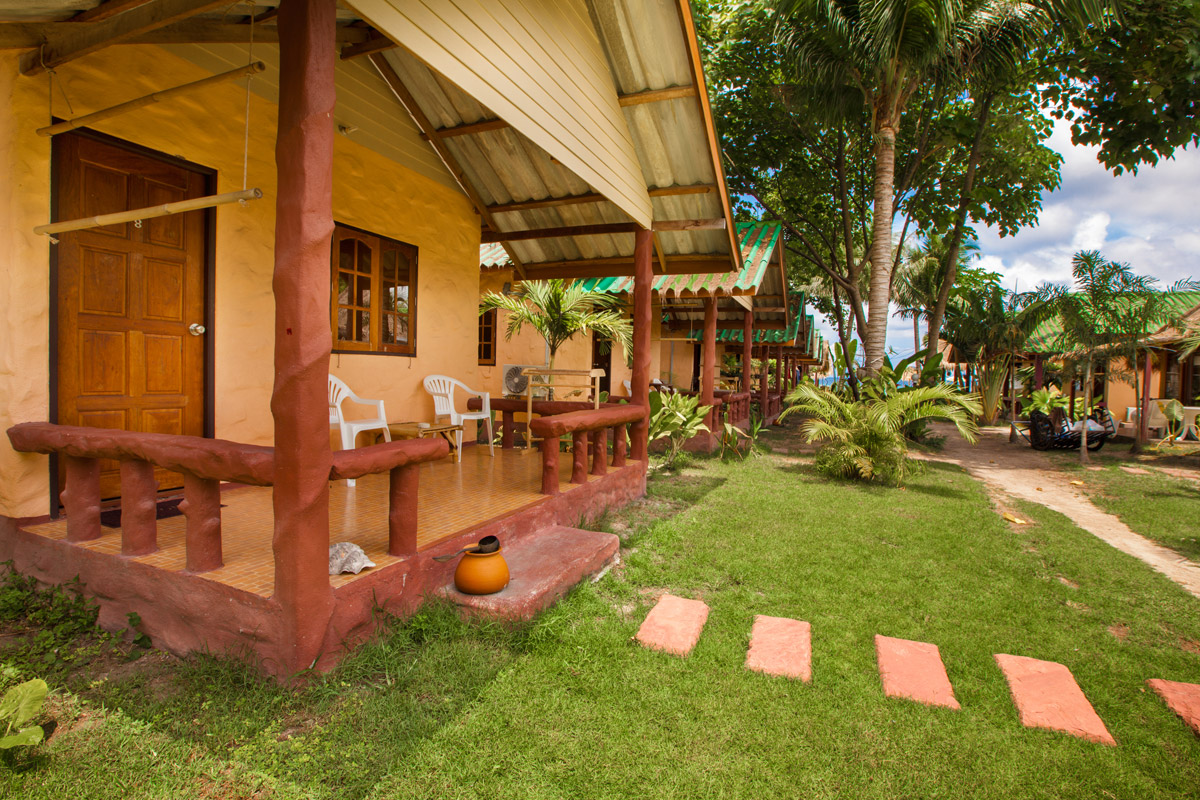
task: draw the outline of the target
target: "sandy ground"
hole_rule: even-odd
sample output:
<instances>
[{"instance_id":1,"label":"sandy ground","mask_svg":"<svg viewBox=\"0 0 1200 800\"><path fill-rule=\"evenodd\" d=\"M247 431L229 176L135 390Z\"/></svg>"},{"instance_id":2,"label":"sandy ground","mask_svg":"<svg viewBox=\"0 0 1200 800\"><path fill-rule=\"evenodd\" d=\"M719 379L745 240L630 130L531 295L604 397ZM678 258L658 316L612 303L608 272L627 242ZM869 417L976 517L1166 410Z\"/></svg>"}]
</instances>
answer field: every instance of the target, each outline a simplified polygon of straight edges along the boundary
<instances>
[{"instance_id":1,"label":"sandy ground","mask_svg":"<svg viewBox=\"0 0 1200 800\"><path fill-rule=\"evenodd\" d=\"M1032 450L1025 441L1009 444L1007 429L985 429L976 445L970 445L948 426L937 432L946 434L945 448L939 453L920 454L920 457L957 464L985 484L996 499L1002 502L1006 496L1040 504L1064 515L1076 524L1117 549L1141 560L1180 585L1195 596L1200 597L1200 566L1134 532L1117 517L1100 510L1076 487L1071 485L1072 476L1055 469L1050 459L1042 453ZM1192 473L1186 477L1197 479L1200 475L1190 470L1179 471Z\"/></svg>"}]
</instances>

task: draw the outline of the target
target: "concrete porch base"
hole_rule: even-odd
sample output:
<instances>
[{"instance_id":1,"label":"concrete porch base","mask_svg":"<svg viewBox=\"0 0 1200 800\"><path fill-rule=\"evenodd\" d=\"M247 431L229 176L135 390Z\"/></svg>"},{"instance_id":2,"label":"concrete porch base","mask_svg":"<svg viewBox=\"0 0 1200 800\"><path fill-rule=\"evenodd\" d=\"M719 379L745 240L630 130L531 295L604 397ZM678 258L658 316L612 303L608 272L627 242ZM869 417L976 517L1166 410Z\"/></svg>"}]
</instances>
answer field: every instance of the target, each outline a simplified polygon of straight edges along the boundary
<instances>
[{"instance_id":1,"label":"concrete porch base","mask_svg":"<svg viewBox=\"0 0 1200 800\"><path fill-rule=\"evenodd\" d=\"M528 620L557 601L578 583L601 572L618 559L619 539L615 535L556 525L507 543L502 542L503 554L510 570L510 584L504 589L491 595L470 595L457 591L452 581L435 590L433 594L450 600L463 608L466 614L512 620Z\"/></svg>"}]
</instances>

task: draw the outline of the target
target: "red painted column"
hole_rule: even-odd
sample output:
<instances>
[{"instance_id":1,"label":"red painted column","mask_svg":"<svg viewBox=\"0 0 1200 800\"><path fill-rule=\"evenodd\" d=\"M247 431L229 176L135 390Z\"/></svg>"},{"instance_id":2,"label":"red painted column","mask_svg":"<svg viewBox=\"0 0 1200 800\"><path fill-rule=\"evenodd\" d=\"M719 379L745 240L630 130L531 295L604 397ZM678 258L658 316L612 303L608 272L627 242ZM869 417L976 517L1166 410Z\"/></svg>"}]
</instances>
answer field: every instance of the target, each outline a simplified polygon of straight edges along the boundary
<instances>
[{"instance_id":1,"label":"red painted column","mask_svg":"<svg viewBox=\"0 0 1200 800\"><path fill-rule=\"evenodd\" d=\"M748 310L744 312L743 329L742 374L741 391L747 393L752 393L752 357L753 335L753 313Z\"/></svg>"},{"instance_id":2,"label":"red painted column","mask_svg":"<svg viewBox=\"0 0 1200 800\"><path fill-rule=\"evenodd\" d=\"M1149 413L1151 392L1150 385L1152 379L1153 359L1153 352L1147 348L1143 369L1142 394L1138 419L1139 433L1139 441L1146 441L1148 433L1147 422Z\"/></svg>"},{"instance_id":3,"label":"red painted column","mask_svg":"<svg viewBox=\"0 0 1200 800\"><path fill-rule=\"evenodd\" d=\"M768 379L769 365L768 360L769 348L764 344L760 349L761 370L760 381L760 407L763 421L769 418L770 414L769 403L769 386Z\"/></svg>"},{"instance_id":4,"label":"red painted column","mask_svg":"<svg viewBox=\"0 0 1200 800\"><path fill-rule=\"evenodd\" d=\"M541 441L540 446L542 458L542 494L555 495L559 493L559 438L548 436Z\"/></svg>"},{"instance_id":5,"label":"red painted column","mask_svg":"<svg viewBox=\"0 0 1200 800\"><path fill-rule=\"evenodd\" d=\"M138 556L157 551L157 492L158 484L154 476L154 465L148 462L137 460L125 460L120 462L121 488L121 514L122 556Z\"/></svg>"},{"instance_id":6,"label":"red painted column","mask_svg":"<svg viewBox=\"0 0 1200 800\"><path fill-rule=\"evenodd\" d=\"M100 474L98 459L64 456L65 487L60 495L67 517L67 541L74 542L87 541L100 538L102 534L100 520Z\"/></svg>"},{"instance_id":7,"label":"red painted column","mask_svg":"<svg viewBox=\"0 0 1200 800\"><path fill-rule=\"evenodd\" d=\"M624 467L626 463L627 443L627 438L626 425L623 424L613 427L613 452L611 466L615 468Z\"/></svg>"},{"instance_id":8,"label":"red painted column","mask_svg":"<svg viewBox=\"0 0 1200 800\"><path fill-rule=\"evenodd\" d=\"M573 458L572 467L571 483L581 484L587 482L588 466L588 449L589 433L585 431L574 431L572 435L572 454Z\"/></svg>"},{"instance_id":9,"label":"red painted column","mask_svg":"<svg viewBox=\"0 0 1200 800\"><path fill-rule=\"evenodd\" d=\"M631 403L649 409L649 375L651 359L650 347L651 301L653 275L651 262L653 246L652 232L648 230L639 230L636 234L634 258L633 337L633 351L631 385L632 390ZM648 417L631 424L631 458L647 464Z\"/></svg>"},{"instance_id":10,"label":"red painted column","mask_svg":"<svg viewBox=\"0 0 1200 800\"><path fill-rule=\"evenodd\" d=\"M699 401L701 405L713 407L714 403L715 377L716 371L716 327L717 323L716 302L714 298L705 298L703 302L704 314L704 321L702 345L702 360L700 395ZM713 431L717 422L717 415L710 411L706 419L709 430Z\"/></svg>"},{"instance_id":11,"label":"red painted column","mask_svg":"<svg viewBox=\"0 0 1200 800\"><path fill-rule=\"evenodd\" d=\"M389 554L396 556L416 555L418 543L417 515L419 484L419 467L413 463L389 470Z\"/></svg>"},{"instance_id":12,"label":"red painted column","mask_svg":"<svg viewBox=\"0 0 1200 800\"><path fill-rule=\"evenodd\" d=\"M333 229L332 206L333 114L335 103L334 69L337 59L335 38L336 0L287 0L280 5L278 19L280 69L276 161L278 174L273 288L275 301L275 377L271 405L275 428L275 482L273 492L274 521L275 597L282 607L284 648L277 669L286 675L311 664L319 657L334 603L328 575L328 479L331 462L328 426L327 381L331 343L329 314L330 242Z\"/></svg>"},{"instance_id":13,"label":"red painted column","mask_svg":"<svg viewBox=\"0 0 1200 800\"><path fill-rule=\"evenodd\" d=\"M186 518L185 539L185 562L187 571L194 573L206 572L223 566L219 481L201 478L185 473L184 478L184 500L178 505Z\"/></svg>"},{"instance_id":14,"label":"red painted column","mask_svg":"<svg viewBox=\"0 0 1200 800\"><path fill-rule=\"evenodd\" d=\"M1034 390L1040 390L1043 388L1044 374L1044 364L1042 355L1039 354L1035 355L1034 372Z\"/></svg>"},{"instance_id":15,"label":"red painted column","mask_svg":"<svg viewBox=\"0 0 1200 800\"><path fill-rule=\"evenodd\" d=\"M596 475L605 475L607 471L608 448L607 444L608 440L608 429L604 428L592 432L590 437L592 452L592 463L591 474Z\"/></svg>"}]
</instances>

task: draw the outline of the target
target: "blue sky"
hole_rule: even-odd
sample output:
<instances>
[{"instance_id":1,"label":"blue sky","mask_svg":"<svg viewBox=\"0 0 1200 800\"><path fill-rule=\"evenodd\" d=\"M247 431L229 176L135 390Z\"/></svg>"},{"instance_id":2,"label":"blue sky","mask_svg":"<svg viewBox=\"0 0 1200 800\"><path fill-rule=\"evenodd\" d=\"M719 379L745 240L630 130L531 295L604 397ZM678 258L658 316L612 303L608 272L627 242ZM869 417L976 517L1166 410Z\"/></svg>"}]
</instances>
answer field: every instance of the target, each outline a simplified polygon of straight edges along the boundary
<instances>
[{"instance_id":1,"label":"blue sky","mask_svg":"<svg viewBox=\"0 0 1200 800\"><path fill-rule=\"evenodd\" d=\"M1048 144L1064 156L1061 188L1043 196L1043 209L1036 227L1024 229L1014 236L1002 238L992 229L979 230L980 254L977 265L1001 274L1006 287L1028 290L1045 281L1065 282L1070 280L1070 259L1077 250L1099 249L1105 257L1130 264L1136 273L1158 277L1165 285L1184 277L1200 277L1200 151L1194 148L1176 153L1175 158L1139 170L1137 175L1112 176L1096 159L1096 148L1071 145L1068 125L1058 122ZM913 352L912 323L894 315L889 324L888 345L902 356ZM831 323L820 319L819 326L828 341L837 341Z\"/></svg>"}]
</instances>

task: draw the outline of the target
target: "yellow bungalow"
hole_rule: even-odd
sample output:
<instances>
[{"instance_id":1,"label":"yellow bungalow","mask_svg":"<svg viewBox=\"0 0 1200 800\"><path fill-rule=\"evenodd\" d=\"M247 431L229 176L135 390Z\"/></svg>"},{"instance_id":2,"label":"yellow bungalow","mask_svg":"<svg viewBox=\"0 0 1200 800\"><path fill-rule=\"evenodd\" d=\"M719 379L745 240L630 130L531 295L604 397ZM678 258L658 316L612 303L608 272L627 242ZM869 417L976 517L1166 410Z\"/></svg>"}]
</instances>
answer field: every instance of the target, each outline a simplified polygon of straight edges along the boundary
<instances>
[{"instance_id":1,"label":"yellow bungalow","mask_svg":"<svg viewBox=\"0 0 1200 800\"><path fill-rule=\"evenodd\" d=\"M735 272L741 264L687 0L290 0L232 4L227 0L0 0L0 88L10 107L0 124L3 253L0 420L13 447L0 448L0 558L48 583L80 577L111 627L136 610L156 644L180 653L201 648L250 658L278 677L330 665L344 646L370 633L375 605L403 613L446 587L453 565L431 560L485 534L500 533L513 560L529 556L532 571L549 569L532 555L540 535L584 551L587 570L598 570L615 554L616 541L560 527L644 493L648 383L656 372L651 287L659 275ZM496 376L478 362L479 245L502 246L518 279L633 277L634 338L629 402L593 410L560 403L537 408L541 453L473 447L456 461L440 439L375 442L370 431L343 452L330 448L330 374L364 398L382 400L387 422L432 420L433 406L422 379L438 373L490 390ZM358 543L376 566L356 575L328 575L328 550L334 542ZM560 436L574 440L572 463L558 464ZM547 600L529 588L514 614ZM580 576L554 575L558 587Z\"/></svg>"}]
</instances>

